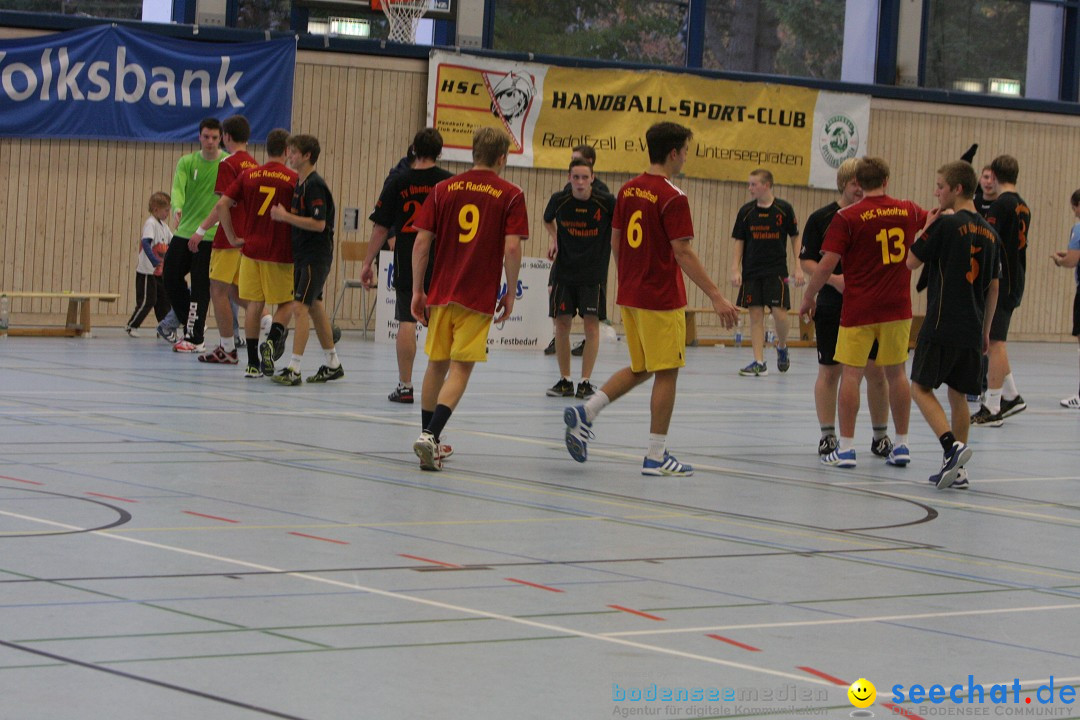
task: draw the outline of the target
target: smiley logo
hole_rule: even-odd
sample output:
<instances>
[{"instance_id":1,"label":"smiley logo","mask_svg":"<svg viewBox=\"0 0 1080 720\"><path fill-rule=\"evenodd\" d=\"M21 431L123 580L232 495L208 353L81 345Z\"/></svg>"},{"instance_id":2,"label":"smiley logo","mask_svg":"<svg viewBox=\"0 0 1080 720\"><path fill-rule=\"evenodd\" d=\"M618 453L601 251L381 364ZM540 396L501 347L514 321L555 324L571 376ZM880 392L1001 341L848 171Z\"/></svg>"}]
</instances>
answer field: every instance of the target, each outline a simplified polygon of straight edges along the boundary
<instances>
[{"instance_id":1,"label":"smiley logo","mask_svg":"<svg viewBox=\"0 0 1080 720\"><path fill-rule=\"evenodd\" d=\"M860 678L848 688L848 698L852 705L858 708L866 708L873 704L876 698L876 688L872 683L864 678Z\"/></svg>"}]
</instances>

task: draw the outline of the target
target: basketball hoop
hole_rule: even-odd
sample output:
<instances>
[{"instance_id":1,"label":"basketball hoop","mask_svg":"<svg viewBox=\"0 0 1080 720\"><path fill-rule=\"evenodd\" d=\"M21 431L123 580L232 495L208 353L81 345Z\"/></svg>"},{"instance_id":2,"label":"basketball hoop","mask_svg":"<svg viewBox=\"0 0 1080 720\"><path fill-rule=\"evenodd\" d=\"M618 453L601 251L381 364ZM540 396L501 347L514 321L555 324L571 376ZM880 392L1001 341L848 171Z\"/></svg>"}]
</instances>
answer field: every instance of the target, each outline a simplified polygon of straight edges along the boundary
<instances>
[{"instance_id":1,"label":"basketball hoop","mask_svg":"<svg viewBox=\"0 0 1080 720\"><path fill-rule=\"evenodd\" d=\"M371 0L372 8L382 10L389 22L389 31L388 40L405 44L415 44L416 31L420 20L429 8L430 0Z\"/></svg>"}]
</instances>

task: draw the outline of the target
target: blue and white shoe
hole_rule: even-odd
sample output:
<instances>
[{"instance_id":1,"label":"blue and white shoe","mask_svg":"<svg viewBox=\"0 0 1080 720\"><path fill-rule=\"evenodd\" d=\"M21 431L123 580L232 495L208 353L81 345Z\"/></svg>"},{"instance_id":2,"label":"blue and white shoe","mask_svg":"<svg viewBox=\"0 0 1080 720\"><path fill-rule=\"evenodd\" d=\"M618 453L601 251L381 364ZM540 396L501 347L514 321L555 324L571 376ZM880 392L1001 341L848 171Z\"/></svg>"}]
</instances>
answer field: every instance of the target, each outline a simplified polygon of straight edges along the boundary
<instances>
[{"instance_id":1,"label":"blue and white shoe","mask_svg":"<svg viewBox=\"0 0 1080 720\"><path fill-rule=\"evenodd\" d=\"M843 468L852 468L856 467L856 451L852 449L844 451L837 449L827 455L821 456L821 462L826 465Z\"/></svg>"},{"instance_id":2,"label":"blue and white shoe","mask_svg":"<svg viewBox=\"0 0 1080 720\"><path fill-rule=\"evenodd\" d=\"M780 372L786 372L790 366L790 360L789 349L786 347L782 348L778 347L776 348L777 356L777 367Z\"/></svg>"},{"instance_id":3,"label":"blue and white shoe","mask_svg":"<svg viewBox=\"0 0 1080 720\"><path fill-rule=\"evenodd\" d=\"M588 442L595 437L592 429L592 423L587 421L584 404L572 407L567 407L564 411L564 421L566 425L565 442L568 452L574 460L580 463L586 462L588 455Z\"/></svg>"},{"instance_id":4,"label":"blue and white shoe","mask_svg":"<svg viewBox=\"0 0 1080 720\"><path fill-rule=\"evenodd\" d=\"M951 489L960 490L966 490L970 487L966 468L962 467L957 468L957 474L951 486ZM929 483L936 486L938 475L934 475L929 478Z\"/></svg>"},{"instance_id":5,"label":"blue and white shoe","mask_svg":"<svg viewBox=\"0 0 1080 720\"><path fill-rule=\"evenodd\" d=\"M693 475L693 470L692 466L679 462L676 458L666 451L662 460L654 460L648 457L644 458L642 470L642 475L651 476L666 476L687 477Z\"/></svg>"},{"instance_id":6,"label":"blue and white shoe","mask_svg":"<svg viewBox=\"0 0 1080 720\"><path fill-rule=\"evenodd\" d=\"M910 461L910 455L908 447L902 443L894 446L886 459L886 463L893 466L904 467L908 465Z\"/></svg>"},{"instance_id":7,"label":"blue and white shoe","mask_svg":"<svg viewBox=\"0 0 1080 720\"><path fill-rule=\"evenodd\" d=\"M935 475L930 477L938 489L946 489L954 485L959 472L960 467L970 460L973 454L972 449L960 441L956 441L949 450L944 453L941 470Z\"/></svg>"}]
</instances>

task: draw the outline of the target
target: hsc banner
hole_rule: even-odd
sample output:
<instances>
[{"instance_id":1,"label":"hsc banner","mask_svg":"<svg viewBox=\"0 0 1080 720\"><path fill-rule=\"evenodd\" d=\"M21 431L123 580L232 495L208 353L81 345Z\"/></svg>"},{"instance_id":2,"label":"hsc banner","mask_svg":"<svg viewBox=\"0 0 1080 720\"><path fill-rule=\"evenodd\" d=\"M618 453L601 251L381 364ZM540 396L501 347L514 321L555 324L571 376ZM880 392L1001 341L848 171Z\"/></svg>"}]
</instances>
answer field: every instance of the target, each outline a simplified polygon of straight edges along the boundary
<instances>
[{"instance_id":1,"label":"hsc banner","mask_svg":"<svg viewBox=\"0 0 1080 720\"><path fill-rule=\"evenodd\" d=\"M739 82L668 72L570 68L504 61L433 51L429 64L428 123L443 133L445 159L470 162L471 136L475 128L487 125L503 127L513 138L509 163L516 166L566 169L571 148L584 143L596 148L600 170L640 173L649 165L644 132L655 122L672 121L690 127L694 134L684 172L688 176L745 182L749 171L762 166L772 171L778 184L835 188L835 170L845 158L865 155L870 115L870 96L835 93L784 85Z\"/></svg>"},{"instance_id":2,"label":"hsc banner","mask_svg":"<svg viewBox=\"0 0 1080 720\"><path fill-rule=\"evenodd\" d=\"M263 141L271 128L290 128L296 40L289 38L243 44L205 43L174 39L110 25L25 39L0 41L0 136L169 142L190 142L196 135L200 120L210 115L220 119L241 113L251 121L253 141Z\"/></svg>"}]
</instances>

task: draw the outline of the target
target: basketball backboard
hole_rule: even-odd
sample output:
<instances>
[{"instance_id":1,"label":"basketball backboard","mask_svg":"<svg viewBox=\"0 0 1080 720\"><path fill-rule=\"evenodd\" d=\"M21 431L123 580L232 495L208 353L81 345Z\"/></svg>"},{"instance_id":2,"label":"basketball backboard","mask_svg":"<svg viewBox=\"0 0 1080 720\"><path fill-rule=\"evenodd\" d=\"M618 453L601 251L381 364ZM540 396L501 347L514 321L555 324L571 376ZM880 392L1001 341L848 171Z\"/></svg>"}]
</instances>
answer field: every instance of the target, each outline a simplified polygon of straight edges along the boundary
<instances>
[{"instance_id":1,"label":"basketball backboard","mask_svg":"<svg viewBox=\"0 0 1080 720\"><path fill-rule=\"evenodd\" d=\"M373 9L371 0L296 0L295 4L299 6L332 10L336 12L349 13L361 12L365 13L382 14L380 9ZM456 20L458 0L428 0L429 6L424 15L425 18L445 20Z\"/></svg>"}]
</instances>

